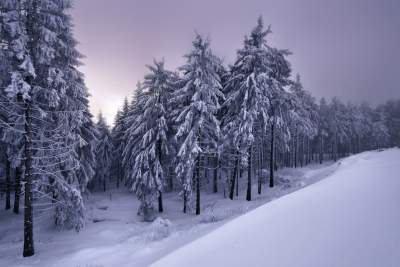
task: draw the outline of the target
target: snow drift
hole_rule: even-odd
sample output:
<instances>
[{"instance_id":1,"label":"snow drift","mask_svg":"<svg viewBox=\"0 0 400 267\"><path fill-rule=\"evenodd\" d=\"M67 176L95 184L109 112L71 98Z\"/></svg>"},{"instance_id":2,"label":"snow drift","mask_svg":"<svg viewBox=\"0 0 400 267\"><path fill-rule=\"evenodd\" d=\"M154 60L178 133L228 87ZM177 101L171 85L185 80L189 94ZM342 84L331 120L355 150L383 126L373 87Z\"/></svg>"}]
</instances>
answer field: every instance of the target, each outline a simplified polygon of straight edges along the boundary
<instances>
[{"instance_id":1,"label":"snow drift","mask_svg":"<svg viewBox=\"0 0 400 267\"><path fill-rule=\"evenodd\" d=\"M400 266L400 174L400 149L392 149L382 152L367 152L344 159L335 173L326 179L315 184L264 205L228 223L211 233L175 251L152 265L153 267L168 266L182 267L191 266L272 266L276 267L291 266L303 267L322 266L378 266Z\"/></svg>"}]
</instances>

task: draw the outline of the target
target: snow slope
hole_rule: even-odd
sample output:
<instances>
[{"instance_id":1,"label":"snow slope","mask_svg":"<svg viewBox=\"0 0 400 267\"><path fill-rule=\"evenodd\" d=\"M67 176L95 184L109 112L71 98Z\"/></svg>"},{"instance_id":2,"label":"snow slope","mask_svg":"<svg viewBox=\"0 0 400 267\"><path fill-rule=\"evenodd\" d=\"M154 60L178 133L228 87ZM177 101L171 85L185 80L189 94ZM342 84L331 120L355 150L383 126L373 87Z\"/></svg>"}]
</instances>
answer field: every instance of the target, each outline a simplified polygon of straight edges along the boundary
<instances>
[{"instance_id":1,"label":"snow slope","mask_svg":"<svg viewBox=\"0 0 400 267\"><path fill-rule=\"evenodd\" d=\"M272 266L277 267L290 266L303 267L358 266L395 267L400 266L400 149L392 149L381 152L367 152L344 159L337 170L328 178L303 189L266 204L222 226L218 229L181 248L150 266L157 267L173 266L177 267L214 266Z\"/></svg>"},{"instance_id":2,"label":"snow slope","mask_svg":"<svg viewBox=\"0 0 400 267\"><path fill-rule=\"evenodd\" d=\"M338 167L337 163L328 162L321 165L315 164L295 169L282 169L277 172L277 184L272 190L265 185L261 196L256 193L257 183L253 187L253 200L249 202L245 200L247 178L238 179L243 185L238 197L233 201L223 197L223 187L224 179L220 179L220 191L216 194L212 192L212 184L205 183L202 194L202 215L182 214L182 201L176 192L164 194L165 211L162 215L162 219L152 223L142 222L140 217L136 216L139 203L134 195L130 194L126 189L112 190L105 193L99 192L92 195L86 200L87 216L86 227L78 234L72 231L54 229L52 210L47 207L36 206L34 214L34 234L36 254L32 257L26 258L21 257L22 248L23 224L23 206L20 215L16 215L9 211L0 210L0 266L26 267L98 267L147 266L175 250L200 237L210 232L236 217L256 208L270 201L309 185L326 177L335 171Z\"/></svg>"}]
</instances>

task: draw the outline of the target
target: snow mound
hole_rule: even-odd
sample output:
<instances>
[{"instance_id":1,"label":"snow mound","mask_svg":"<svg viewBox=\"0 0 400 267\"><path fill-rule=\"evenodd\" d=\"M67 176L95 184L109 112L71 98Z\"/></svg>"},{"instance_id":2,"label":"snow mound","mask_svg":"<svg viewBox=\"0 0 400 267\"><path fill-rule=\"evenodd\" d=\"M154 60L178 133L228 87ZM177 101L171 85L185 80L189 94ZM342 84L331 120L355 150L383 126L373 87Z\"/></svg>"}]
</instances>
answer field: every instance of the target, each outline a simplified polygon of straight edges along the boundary
<instances>
[{"instance_id":1,"label":"snow mound","mask_svg":"<svg viewBox=\"0 0 400 267\"><path fill-rule=\"evenodd\" d=\"M147 233L145 238L149 241L157 241L163 239L167 237L171 234L171 230L172 224L168 219L163 219L165 218L158 217L151 223L149 227L150 229Z\"/></svg>"}]
</instances>

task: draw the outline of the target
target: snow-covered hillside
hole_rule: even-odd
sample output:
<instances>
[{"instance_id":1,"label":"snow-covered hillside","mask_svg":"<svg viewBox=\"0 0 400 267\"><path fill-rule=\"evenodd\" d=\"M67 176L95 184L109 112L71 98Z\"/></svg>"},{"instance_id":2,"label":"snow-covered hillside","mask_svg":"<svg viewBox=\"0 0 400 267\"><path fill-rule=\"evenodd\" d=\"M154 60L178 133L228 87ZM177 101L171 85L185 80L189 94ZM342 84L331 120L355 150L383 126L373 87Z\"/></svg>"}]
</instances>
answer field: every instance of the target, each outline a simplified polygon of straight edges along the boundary
<instances>
[{"instance_id":1,"label":"snow-covered hillside","mask_svg":"<svg viewBox=\"0 0 400 267\"><path fill-rule=\"evenodd\" d=\"M266 188L250 202L245 201L245 191L239 192L239 197L233 201L222 197L222 192L216 194L204 192L202 214L198 216L182 213L181 201L175 193L165 194L166 209L162 218L152 223L144 223L136 213L139 203L133 195L123 190L93 194L86 202L88 216L85 227L78 235L71 231L54 230L52 212L36 213L34 219L35 225L36 255L25 259L21 256L22 242L22 217L0 210L0 266L49 267L97 267L150 266L153 262L155 266L298 266L399 266L400 258L400 216L398 211L400 204L400 177L400 149L393 149L382 152L367 152L344 159L339 162L294 169L283 169L278 172L278 185L272 189Z\"/></svg>"},{"instance_id":2,"label":"snow-covered hillside","mask_svg":"<svg viewBox=\"0 0 400 267\"><path fill-rule=\"evenodd\" d=\"M241 186L243 189L233 201L223 197L223 192L213 193L204 190L202 198L202 213L199 217L192 214L183 214L181 200L175 192L165 194L165 210L161 218L152 223L144 223L141 217L135 214L140 203L127 189L113 190L105 193L101 192L93 194L84 202L87 209L86 227L78 234L73 231L59 231L54 229L52 211L48 209L34 213L34 236L36 240L36 255L25 259L21 256L23 228L22 211L19 216L3 210L0 211L0 266L69 267L95 267L133 266L138 267L147 266L182 246L208 233L234 218L277 198L309 185L326 177L335 171L338 167L338 163L328 162L322 165L314 164L302 168L292 169L288 168L279 170L277 174L277 185L272 189L265 187L261 195L256 194L251 202L245 201L245 186ZM257 191L257 184L253 185L253 192ZM223 188L224 179L221 179L220 187ZM241 179L240 183L246 183L246 179Z\"/></svg>"},{"instance_id":3,"label":"snow-covered hillside","mask_svg":"<svg viewBox=\"0 0 400 267\"><path fill-rule=\"evenodd\" d=\"M367 152L344 159L333 175L313 185L266 204L224 225L217 230L195 241L160 260L151 266L158 267L173 266L177 267L196 266L272 266L276 267L291 266L303 267L324 266L346 267L355 266L393 267L400 266L400 149L391 149L383 152Z\"/></svg>"}]
</instances>

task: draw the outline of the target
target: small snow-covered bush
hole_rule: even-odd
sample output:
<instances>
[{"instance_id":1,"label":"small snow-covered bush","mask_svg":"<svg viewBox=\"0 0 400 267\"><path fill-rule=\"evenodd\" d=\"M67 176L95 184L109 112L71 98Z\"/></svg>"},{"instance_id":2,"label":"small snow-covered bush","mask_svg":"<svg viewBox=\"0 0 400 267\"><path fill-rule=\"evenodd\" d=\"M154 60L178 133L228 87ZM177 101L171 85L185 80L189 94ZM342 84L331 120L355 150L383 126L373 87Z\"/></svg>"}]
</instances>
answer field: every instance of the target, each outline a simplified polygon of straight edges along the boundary
<instances>
[{"instance_id":1,"label":"small snow-covered bush","mask_svg":"<svg viewBox=\"0 0 400 267\"><path fill-rule=\"evenodd\" d=\"M146 236L149 242L150 241L155 241L163 239L169 236L171 232L171 228L172 224L168 219L163 219L165 218L158 217L150 224L148 233Z\"/></svg>"}]
</instances>

